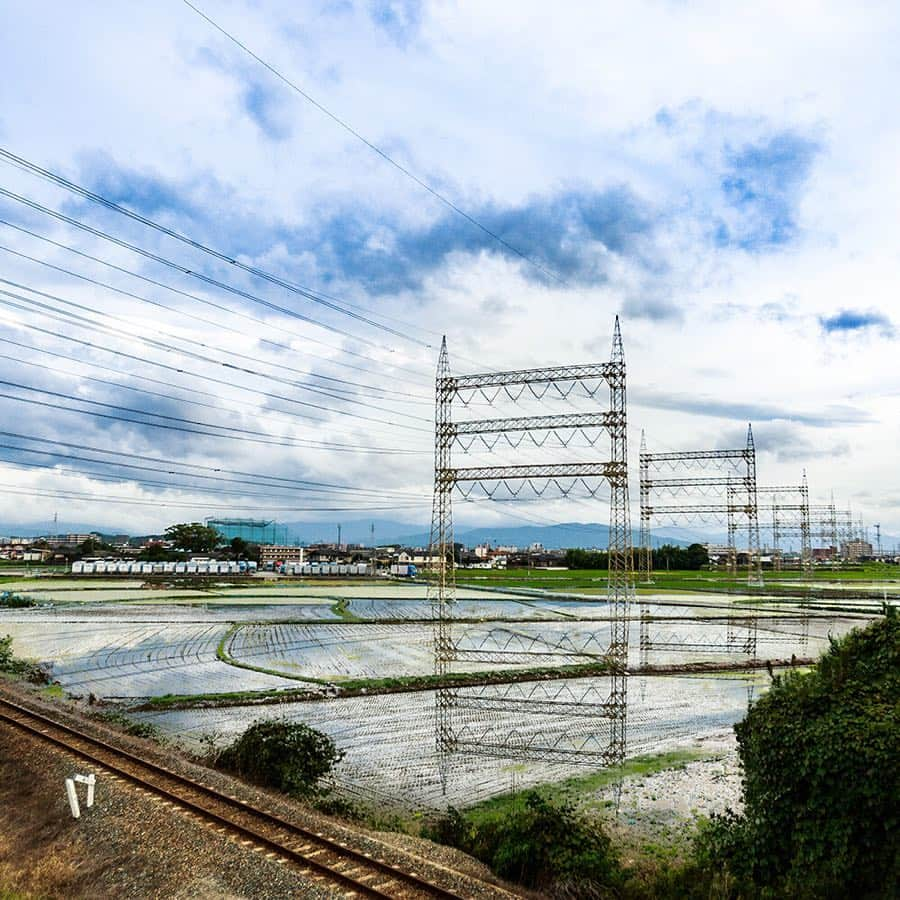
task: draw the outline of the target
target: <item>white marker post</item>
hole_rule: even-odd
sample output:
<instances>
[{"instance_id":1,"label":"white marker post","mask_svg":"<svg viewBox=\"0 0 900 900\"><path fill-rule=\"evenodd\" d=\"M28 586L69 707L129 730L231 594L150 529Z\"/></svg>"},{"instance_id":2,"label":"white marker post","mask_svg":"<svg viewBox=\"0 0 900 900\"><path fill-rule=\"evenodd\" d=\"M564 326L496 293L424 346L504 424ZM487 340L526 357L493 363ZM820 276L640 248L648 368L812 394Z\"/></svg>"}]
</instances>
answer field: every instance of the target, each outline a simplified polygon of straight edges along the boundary
<instances>
[{"instance_id":1,"label":"white marker post","mask_svg":"<svg viewBox=\"0 0 900 900\"><path fill-rule=\"evenodd\" d=\"M71 812L74 818L80 818L80 810L79 803L75 786L75 782L87 785L87 792L86 805L89 809L94 803L94 795L96 779L94 773L87 775L83 775L77 774L70 778L65 779L66 792Z\"/></svg>"}]
</instances>

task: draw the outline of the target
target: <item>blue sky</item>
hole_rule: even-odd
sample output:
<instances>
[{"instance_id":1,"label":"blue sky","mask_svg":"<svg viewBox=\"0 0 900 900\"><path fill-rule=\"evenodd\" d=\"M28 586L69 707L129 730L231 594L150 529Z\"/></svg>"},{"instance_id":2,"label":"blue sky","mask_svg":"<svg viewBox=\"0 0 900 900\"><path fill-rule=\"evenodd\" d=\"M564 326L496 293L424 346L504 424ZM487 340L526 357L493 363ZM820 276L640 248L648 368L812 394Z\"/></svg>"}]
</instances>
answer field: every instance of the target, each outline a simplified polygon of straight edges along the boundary
<instances>
[{"instance_id":1,"label":"blue sky","mask_svg":"<svg viewBox=\"0 0 900 900\"><path fill-rule=\"evenodd\" d=\"M94 328L93 347L53 337L53 330L87 341L90 331L70 317L48 319L35 302L0 295L0 339L0 352L47 368L0 358L0 379L234 428L259 428L272 437L394 447L398 422L415 423L404 446L417 454L383 457L379 485L430 492L430 386L440 336L446 332L455 368L516 367L605 357L614 315L621 315L629 365L631 441L645 429L651 447L714 447L755 421L763 481L795 481L806 467L815 497L837 496L872 521L900 530L893 456L898 440L896 225L900 188L895 178L898 10L886 2L857 11L839 3L765 4L730 10L713 3L570 4L323 0L296 3L207 0L201 8L386 153L522 253L527 261L437 200L275 78L177 0L128 8L107 1L76 8L0 1L0 145L245 263L350 305L354 318L268 283L1 163L0 186L203 274L205 282L0 197L0 218L94 257L98 262L0 225L0 246L56 264L54 270L1 250L2 277L88 307L105 328L116 315L118 332ZM132 452L356 484L372 477L372 454L246 444L0 400L0 414L15 430ZM0 520L47 521L56 507L50 498L4 500L0 488ZM90 479L9 469L0 479L41 488L92 487ZM143 506L132 513L143 528L163 526L170 514ZM340 390L307 389L316 374L356 382ZM109 512L72 501L66 514L80 522ZM503 512L462 509L460 516L499 522ZM148 496L138 485L115 486L121 498ZM61 267L121 289L119 293L59 271ZM550 505L545 515L569 521L579 516ZM426 521L427 505L397 518ZM354 420L352 410L372 412L376 421ZM174 362L169 340L189 355ZM227 361L244 368L221 377Z\"/></svg>"}]
</instances>

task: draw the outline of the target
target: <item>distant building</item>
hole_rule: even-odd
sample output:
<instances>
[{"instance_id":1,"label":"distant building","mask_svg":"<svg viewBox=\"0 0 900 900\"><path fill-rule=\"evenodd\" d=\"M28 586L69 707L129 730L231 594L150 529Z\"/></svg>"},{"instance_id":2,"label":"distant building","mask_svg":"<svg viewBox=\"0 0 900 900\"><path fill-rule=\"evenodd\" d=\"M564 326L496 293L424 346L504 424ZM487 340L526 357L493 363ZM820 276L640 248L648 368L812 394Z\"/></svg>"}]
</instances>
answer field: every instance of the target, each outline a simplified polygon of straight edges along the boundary
<instances>
[{"instance_id":1,"label":"distant building","mask_svg":"<svg viewBox=\"0 0 900 900\"><path fill-rule=\"evenodd\" d=\"M305 555L304 548L294 546L280 545L261 545L259 549L259 565L264 568L269 564L288 562L292 562L302 564L305 562Z\"/></svg>"},{"instance_id":2,"label":"distant building","mask_svg":"<svg viewBox=\"0 0 900 900\"><path fill-rule=\"evenodd\" d=\"M47 542L57 546L75 547L89 540L98 541L102 540L100 535L97 533L81 534L77 533L69 533L69 534L50 536L46 538Z\"/></svg>"},{"instance_id":3,"label":"distant building","mask_svg":"<svg viewBox=\"0 0 900 900\"><path fill-rule=\"evenodd\" d=\"M288 544L288 531L287 526L271 520L243 519L233 518L210 518L205 521L207 526L215 529L221 533L227 542L237 537L250 543L276 545L283 546Z\"/></svg>"},{"instance_id":4,"label":"distant building","mask_svg":"<svg viewBox=\"0 0 900 900\"><path fill-rule=\"evenodd\" d=\"M870 542L863 540L851 540L842 544L842 556L846 559L851 561L873 557L873 548Z\"/></svg>"}]
</instances>

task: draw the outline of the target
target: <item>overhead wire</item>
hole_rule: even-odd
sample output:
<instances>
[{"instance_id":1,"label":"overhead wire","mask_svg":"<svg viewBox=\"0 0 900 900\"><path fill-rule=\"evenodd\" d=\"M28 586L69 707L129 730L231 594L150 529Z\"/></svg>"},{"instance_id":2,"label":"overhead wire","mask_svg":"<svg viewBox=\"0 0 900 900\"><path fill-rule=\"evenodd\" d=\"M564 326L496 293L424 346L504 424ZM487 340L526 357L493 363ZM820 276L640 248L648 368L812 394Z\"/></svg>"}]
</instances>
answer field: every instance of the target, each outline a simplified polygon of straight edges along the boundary
<instances>
[{"instance_id":1,"label":"overhead wire","mask_svg":"<svg viewBox=\"0 0 900 900\"><path fill-rule=\"evenodd\" d=\"M99 312L87 306L8 279L0 278L0 283L31 293L86 313L94 319L48 306L32 299L14 295L25 302L63 315L75 321L85 322L92 328L97 328L169 352L177 353L193 359L284 384L322 396L341 401L353 398L358 405L372 408L372 404L357 399L358 391L349 391L343 387L314 385L251 369L208 357L193 351L178 348L136 331L130 321L114 314ZM157 328L154 332L171 339L255 362L259 364L296 372L289 366L263 360L185 337ZM99 317L127 325L126 331L94 320ZM375 406L380 412L384 406ZM350 396L341 396L336 391ZM8 296L8 292L0 291Z\"/></svg>"},{"instance_id":2,"label":"overhead wire","mask_svg":"<svg viewBox=\"0 0 900 900\"><path fill-rule=\"evenodd\" d=\"M42 242L118 272L220 311L270 328L265 320L173 286L53 239L0 217L0 225L10 228ZM302 352L306 355L334 365L362 372L383 375L384 370L375 370L344 361L338 358L318 355L304 348ZM66 269L35 258L27 257L38 263L85 280L131 296L138 296ZM421 380L425 374L390 362L391 370L409 373ZM312 340L306 334L288 329L280 323L279 330L306 341ZM313 340L317 344L338 350L342 353L364 359L369 357ZM297 352L292 346L261 338L259 340L281 349ZM197 318L180 310L173 310L193 318ZM5 248L9 252L18 252Z\"/></svg>"},{"instance_id":3,"label":"overhead wire","mask_svg":"<svg viewBox=\"0 0 900 900\"><path fill-rule=\"evenodd\" d=\"M37 347L0 336L0 342L36 353L75 363L82 366L119 375L121 370L84 359ZM134 373L126 373L126 377L172 388L184 392L215 399L221 399L221 394L181 385L174 385L168 381ZM228 407L204 403L149 390L145 393L224 411L229 411ZM104 384L112 384L130 390L139 390L132 386L107 381L90 376L61 369L53 369L53 371ZM259 402L244 401L231 397L228 401L258 412ZM17 360L13 357L0 354L0 358L9 359L44 368L46 367L32 361ZM326 422L330 420L303 415L296 418L313 422ZM295 416L295 414L273 408L272 411L284 415ZM0 318L0 322L6 321Z\"/></svg>"},{"instance_id":4,"label":"overhead wire","mask_svg":"<svg viewBox=\"0 0 900 900\"><path fill-rule=\"evenodd\" d=\"M228 326L221 322L199 316L85 275L0 244L1 251L101 288L174 313L179 316L247 338L246 331ZM330 382L348 385L387 394L387 390L371 383L356 382L307 370L296 369L280 361L276 364L251 357L243 356L270 365L277 365L281 368L306 376ZM282 351L297 352L292 345L257 336L259 343L272 346ZM426 400L430 403L432 399L424 396L391 390L390 393L406 398ZM330 364L333 360L303 351L306 354ZM213 304L218 308L228 311L228 308ZM204 302L201 298L185 295ZM248 316L252 321L260 321ZM1 220L0 224L8 224Z\"/></svg>"},{"instance_id":5,"label":"overhead wire","mask_svg":"<svg viewBox=\"0 0 900 900\"><path fill-rule=\"evenodd\" d=\"M242 413L226 405L207 403L197 400L175 396L171 394L125 384L121 382L64 370L45 364L0 353L0 360L7 360L18 364L41 369L56 375L62 375L105 386L134 392L173 401L184 404L195 405L221 413L225 412ZM256 410L254 421L262 423L274 421L268 417L259 415L258 406ZM246 406L253 407L253 404L245 403ZM271 412L278 413L278 409ZM282 420L279 424L286 424ZM3 337L0 341L6 342Z\"/></svg>"},{"instance_id":6,"label":"overhead wire","mask_svg":"<svg viewBox=\"0 0 900 900\"><path fill-rule=\"evenodd\" d=\"M358 492L372 492L372 488L361 488L357 486L317 480L292 478L284 476L230 469L218 466L211 466L195 463L116 450L49 438L45 436L28 435L16 432L0 431L0 437L62 447L124 458L156 463L169 467L173 466L196 469L205 472L215 473L215 477L219 477L223 474L253 477L253 484L262 481L273 481L283 485L314 486L325 487L331 489ZM404 495L412 498L420 495Z\"/></svg>"},{"instance_id":7,"label":"overhead wire","mask_svg":"<svg viewBox=\"0 0 900 900\"><path fill-rule=\"evenodd\" d=\"M240 482L223 479L209 479L217 482L215 486L207 486L177 483L172 481L149 479L145 477L107 474L89 469L73 467L65 469L58 464L30 462L19 459L0 458L0 463L23 468L45 470L53 473L88 477L96 480L176 489L204 494L227 494L240 497L257 497L272 499L272 494L242 489L231 489L221 486L225 484L235 484ZM109 465L108 461L97 460L67 454L16 447L12 445L0 444L0 449L30 453L77 460L82 459L88 462L96 462ZM335 493L331 489L310 487L306 488L294 487L286 491L282 486L281 491L288 493L294 492L322 494L334 497ZM425 500L430 499L423 495L418 498L406 497L399 501L389 494L376 494L362 495L365 501L379 500L397 502L413 499ZM165 470L119 463L118 467L164 472ZM186 477L209 478L209 476L201 476L184 473ZM346 495L337 492L337 499L346 499ZM285 499L282 493L277 495L279 502Z\"/></svg>"},{"instance_id":8,"label":"overhead wire","mask_svg":"<svg viewBox=\"0 0 900 900\"><path fill-rule=\"evenodd\" d=\"M365 416L360 413L310 402L248 387L160 362L99 345L92 342L44 329L29 322L13 322L19 327L46 334L55 338L65 340L118 356L161 368L172 372L262 396L334 414L351 416L355 419L384 424L384 420ZM33 306L40 306L37 302L11 292L0 290L0 297L11 297ZM6 300L0 299L0 305L30 313L34 312L31 308ZM392 423L392 427L416 431L427 432L427 429L401 423ZM46 317L71 324L64 314L56 315L46 311L41 311ZM310 419L314 421L326 421L321 419ZM79 327L86 327L76 322Z\"/></svg>"},{"instance_id":9,"label":"overhead wire","mask_svg":"<svg viewBox=\"0 0 900 900\"><path fill-rule=\"evenodd\" d=\"M264 513L279 512L366 512L390 510L401 508L417 509L422 508L422 504L411 504L403 507L397 505L360 507L336 506L321 507L297 506L251 506L240 504L230 504L226 507L218 507L212 504L197 502L192 503L168 501L164 498L144 499L122 498L92 493L63 490L52 491L41 489L22 489L16 484L0 483L5 494L47 497L54 499L82 500L107 504L114 503L136 506L146 506L180 508L197 510L197 507L235 509Z\"/></svg>"},{"instance_id":10,"label":"overhead wire","mask_svg":"<svg viewBox=\"0 0 900 900\"><path fill-rule=\"evenodd\" d=\"M354 128L349 123L332 112L271 64L258 55L234 35L221 26L188 0L182 1L209 24L318 110L366 146L402 174L413 181L432 196L496 242L558 283L565 284L565 280L528 254L518 248L478 220L371 141Z\"/></svg>"},{"instance_id":11,"label":"overhead wire","mask_svg":"<svg viewBox=\"0 0 900 900\"><path fill-rule=\"evenodd\" d=\"M0 146L0 157L29 172L79 196L115 212L245 272L313 302L395 336L427 348L431 345L407 333L378 322L339 303L332 301L304 286L286 280L274 274L242 262L235 257L217 250L102 196L51 171L14 154Z\"/></svg>"},{"instance_id":12,"label":"overhead wire","mask_svg":"<svg viewBox=\"0 0 900 900\"><path fill-rule=\"evenodd\" d=\"M81 403L184 423L210 428L220 429L224 434L189 427L135 419L91 410L76 409L70 406L0 392L0 398L95 417L125 422L145 426L221 439L226 439L268 445L340 452L355 452L402 456L425 454L431 452L396 448L381 448L339 444L331 442L317 442L302 440L287 440L261 436L251 431L206 423L88 399L43 388L0 380L0 385L33 392Z\"/></svg>"},{"instance_id":13,"label":"overhead wire","mask_svg":"<svg viewBox=\"0 0 900 900\"><path fill-rule=\"evenodd\" d=\"M4 196L30 208L92 235L108 241L152 261L199 280L211 286L243 298L279 313L338 334L355 341L390 352L396 352L394 348L385 346L328 323L321 322L295 310L279 305L242 289L218 280L146 249L117 237L16 193L0 186L0 196ZM363 355L319 341L316 342L334 349L367 358Z\"/></svg>"}]
</instances>

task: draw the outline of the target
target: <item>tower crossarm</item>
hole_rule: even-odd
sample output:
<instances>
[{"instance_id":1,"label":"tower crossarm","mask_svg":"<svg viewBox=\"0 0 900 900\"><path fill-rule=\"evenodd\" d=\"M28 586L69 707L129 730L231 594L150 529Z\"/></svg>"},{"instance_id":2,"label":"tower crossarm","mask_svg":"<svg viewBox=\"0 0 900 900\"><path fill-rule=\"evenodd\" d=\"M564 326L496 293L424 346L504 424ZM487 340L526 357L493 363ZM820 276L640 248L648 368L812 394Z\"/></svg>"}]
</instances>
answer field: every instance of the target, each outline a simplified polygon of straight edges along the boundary
<instances>
[{"instance_id":1,"label":"tower crossarm","mask_svg":"<svg viewBox=\"0 0 900 900\"><path fill-rule=\"evenodd\" d=\"M745 513L750 514L754 507L750 504L719 503L721 504L714 504L678 505L670 506L645 506L645 512L656 516L696 515L707 514L717 514L724 515L728 513Z\"/></svg>"},{"instance_id":2,"label":"tower crossarm","mask_svg":"<svg viewBox=\"0 0 900 900\"><path fill-rule=\"evenodd\" d=\"M581 428L609 428L621 424L622 416L615 412L570 414L507 418L488 420L477 420L455 423L450 426L450 430L453 435L465 435L540 430L572 429Z\"/></svg>"},{"instance_id":3,"label":"tower crossarm","mask_svg":"<svg viewBox=\"0 0 900 900\"><path fill-rule=\"evenodd\" d=\"M564 463L560 464L499 466L443 469L437 474L440 480L451 483L458 482L503 481L537 479L603 477L615 482L627 476L627 468L624 463L614 462L601 462L599 463Z\"/></svg>"},{"instance_id":4,"label":"tower crossarm","mask_svg":"<svg viewBox=\"0 0 900 900\"><path fill-rule=\"evenodd\" d=\"M534 384L545 384L593 379L607 380L620 375L621 364L610 362L578 365L549 367L500 372L482 373L448 377L446 381L446 386L457 392L465 390L476 390L486 388Z\"/></svg>"},{"instance_id":5,"label":"tower crossarm","mask_svg":"<svg viewBox=\"0 0 900 900\"><path fill-rule=\"evenodd\" d=\"M733 476L686 477L678 478L646 478L641 479L641 485L651 489L664 489L690 487L706 487L719 486L728 487L732 486L736 487L741 485L744 480L741 476Z\"/></svg>"},{"instance_id":6,"label":"tower crossarm","mask_svg":"<svg viewBox=\"0 0 900 900\"><path fill-rule=\"evenodd\" d=\"M741 460L748 459L753 450L744 448L745 449L730 450L691 451L662 453L640 453L641 464L651 465L655 463L706 460L731 459Z\"/></svg>"}]
</instances>

